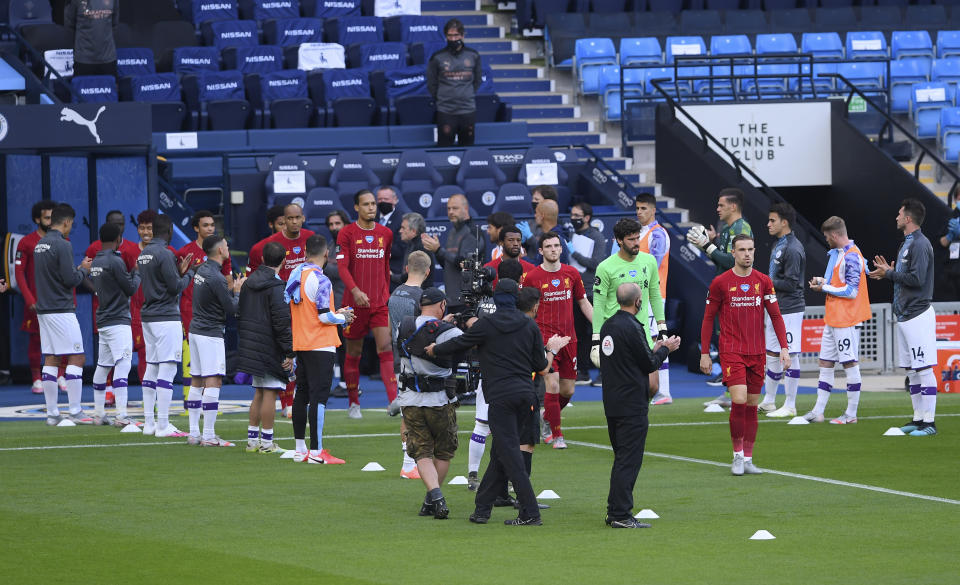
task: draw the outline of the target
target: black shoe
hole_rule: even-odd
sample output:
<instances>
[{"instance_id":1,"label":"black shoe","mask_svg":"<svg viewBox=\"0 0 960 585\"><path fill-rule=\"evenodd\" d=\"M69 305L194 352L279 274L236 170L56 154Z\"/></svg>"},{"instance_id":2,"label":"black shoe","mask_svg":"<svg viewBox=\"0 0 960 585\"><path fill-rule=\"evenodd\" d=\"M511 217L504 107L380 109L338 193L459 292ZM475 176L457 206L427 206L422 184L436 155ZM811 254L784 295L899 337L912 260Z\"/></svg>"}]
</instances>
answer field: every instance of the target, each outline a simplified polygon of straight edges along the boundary
<instances>
[{"instance_id":1,"label":"black shoe","mask_svg":"<svg viewBox=\"0 0 960 585\"><path fill-rule=\"evenodd\" d=\"M424 501L418 514L420 517L433 516L434 514L434 506L432 502L428 502Z\"/></svg>"},{"instance_id":2,"label":"black shoe","mask_svg":"<svg viewBox=\"0 0 960 585\"><path fill-rule=\"evenodd\" d=\"M469 521L473 523L480 524L487 524L489 520L489 516L485 516L479 515L475 512L469 516Z\"/></svg>"},{"instance_id":3,"label":"black shoe","mask_svg":"<svg viewBox=\"0 0 960 585\"><path fill-rule=\"evenodd\" d=\"M605 524L609 526L613 521L613 520L608 514L605 518Z\"/></svg>"},{"instance_id":4,"label":"black shoe","mask_svg":"<svg viewBox=\"0 0 960 585\"><path fill-rule=\"evenodd\" d=\"M602 378L600 374L598 373L597 377L593 379L592 380L590 384L593 387L601 387L602 385Z\"/></svg>"},{"instance_id":5,"label":"black shoe","mask_svg":"<svg viewBox=\"0 0 960 585\"><path fill-rule=\"evenodd\" d=\"M440 499L433 501L433 517L436 519L447 519L449 515L449 509L446 503L445 498L441 497Z\"/></svg>"},{"instance_id":6,"label":"black shoe","mask_svg":"<svg viewBox=\"0 0 960 585\"><path fill-rule=\"evenodd\" d=\"M542 519L538 516L539 517L525 518L517 517L517 518L505 520L503 524L510 526L539 526L543 524Z\"/></svg>"},{"instance_id":7,"label":"black shoe","mask_svg":"<svg viewBox=\"0 0 960 585\"><path fill-rule=\"evenodd\" d=\"M722 373L718 375L707 380L706 384L710 386L719 386L723 385Z\"/></svg>"},{"instance_id":8,"label":"black shoe","mask_svg":"<svg viewBox=\"0 0 960 585\"><path fill-rule=\"evenodd\" d=\"M345 385L337 384L339 385L334 386L331 392L330 396L336 398L348 398L348 393L347 389Z\"/></svg>"},{"instance_id":9,"label":"black shoe","mask_svg":"<svg viewBox=\"0 0 960 585\"><path fill-rule=\"evenodd\" d=\"M613 528L650 528L651 524L640 522L631 517L618 520L612 520L608 517L608 524Z\"/></svg>"},{"instance_id":10,"label":"black shoe","mask_svg":"<svg viewBox=\"0 0 960 585\"><path fill-rule=\"evenodd\" d=\"M498 496L494 502L494 507L517 507L517 500L511 496Z\"/></svg>"}]
</instances>

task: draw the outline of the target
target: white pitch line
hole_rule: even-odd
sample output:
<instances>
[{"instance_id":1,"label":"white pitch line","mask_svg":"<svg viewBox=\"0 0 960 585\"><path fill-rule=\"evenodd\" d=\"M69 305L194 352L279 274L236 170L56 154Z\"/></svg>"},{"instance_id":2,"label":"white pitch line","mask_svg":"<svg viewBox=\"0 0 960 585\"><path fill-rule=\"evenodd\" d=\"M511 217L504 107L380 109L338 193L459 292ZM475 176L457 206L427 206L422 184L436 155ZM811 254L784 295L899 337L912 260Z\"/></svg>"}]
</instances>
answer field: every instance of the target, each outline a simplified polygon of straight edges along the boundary
<instances>
[{"instance_id":1,"label":"white pitch line","mask_svg":"<svg viewBox=\"0 0 960 585\"><path fill-rule=\"evenodd\" d=\"M956 500L880 487L828 478L782 471L766 468L762 468L765 473L835 485L860 489L886 494L955 505L960 505L960 500ZM725 463L689 457L646 451L645 455L664 459L701 464L724 468L729 467L729 463ZM608 445L571 440L567 440L569 444L611 451L614 449Z\"/></svg>"}]
</instances>

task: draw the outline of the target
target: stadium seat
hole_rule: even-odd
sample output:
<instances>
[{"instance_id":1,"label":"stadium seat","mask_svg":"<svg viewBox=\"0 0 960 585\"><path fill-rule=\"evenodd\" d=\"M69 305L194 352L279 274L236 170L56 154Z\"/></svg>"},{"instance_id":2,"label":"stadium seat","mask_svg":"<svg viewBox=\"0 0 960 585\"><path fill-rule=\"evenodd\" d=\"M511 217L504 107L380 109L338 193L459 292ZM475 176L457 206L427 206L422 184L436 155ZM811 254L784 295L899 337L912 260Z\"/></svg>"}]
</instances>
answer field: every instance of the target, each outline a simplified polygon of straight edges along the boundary
<instances>
[{"instance_id":1,"label":"stadium seat","mask_svg":"<svg viewBox=\"0 0 960 585\"><path fill-rule=\"evenodd\" d=\"M589 16L590 30L615 40L622 37L634 35L635 30L632 25L631 13L594 13Z\"/></svg>"},{"instance_id":2,"label":"stadium seat","mask_svg":"<svg viewBox=\"0 0 960 585\"><path fill-rule=\"evenodd\" d=\"M910 114L914 121L916 136L920 138L936 138L938 134L938 127L940 120L940 109L954 107L956 90L955 86L941 82L923 82L914 84L911 96Z\"/></svg>"},{"instance_id":3,"label":"stadium seat","mask_svg":"<svg viewBox=\"0 0 960 585\"><path fill-rule=\"evenodd\" d=\"M760 78L755 79L747 78L742 80L741 87L745 93L756 95L756 88L759 88L760 97L768 98L781 97L787 93L793 79L798 79L789 75L797 75L800 71L799 64L787 64L758 64L755 72L759 75L784 75L784 77Z\"/></svg>"},{"instance_id":4,"label":"stadium seat","mask_svg":"<svg viewBox=\"0 0 960 585\"><path fill-rule=\"evenodd\" d=\"M859 89L863 91L870 90L885 90L885 85L884 81L886 65L881 62L845 62L837 65L837 73L845 78ZM837 81L837 88L842 91L848 89L841 81Z\"/></svg>"},{"instance_id":5,"label":"stadium seat","mask_svg":"<svg viewBox=\"0 0 960 585\"><path fill-rule=\"evenodd\" d=\"M938 131L938 142L939 150L944 161L953 164L957 164L960 157L960 108L952 107L945 107L940 110L940 117Z\"/></svg>"},{"instance_id":6,"label":"stadium seat","mask_svg":"<svg viewBox=\"0 0 960 585\"><path fill-rule=\"evenodd\" d=\"M298 45L307 42L323 42L323 36L324 20L316 18L287 18L267 21L263 23L263 36L264 44L284 46Z\"/></svg>"},{"instance_id":7,"label":"stadium seat","mask_svg":"<svg viewBox=\"0 0 960 585\"><path fill-rule=\"evenodd\" d=\"M369 126L374 124L377 119L377 107L371 95L370 81L366 72L361 70L332 70L325 72L323 77L328 113L327 126Z\"/></svg>"},{"instance_id":8,"label":"stadium seat","mask_svg":"<svg viewBox=\"0 0 960 585\"><path fill-rule=\"evenodd\" d=\"M771 29L781 33L803 33L813 30L813 25L809 10L805 8L793 8L795 9L774 10L770 13Z\"/></svg>"},{"instance_id":9,"label":"stadium seat","mask_svg":"<svg viewBox=\"0 0 960 585\"><path fill-rule=\"evenodd\" d=\"M465 151L455 179L456 184L463 190L472 208L485 215L493 206L495 202L495 194L499 191L499 186L506 182L506 177L495 161L490 151L484 148L470 148Z\"/></svg>"},{"instance_id":10,"label":"stadium seat","mask_svg":"<svg viewBox=\"0 0 960 585\"><path fill-rule=\"evenodd\" d=\"M680 13L683 7L683 0L648 0L648 4L650 12L659 11L667 11L676 14Z\"/></svg>"},{"instance_id":11,"label":"stadium seat","mask_svg":"<svg viewBox=\"0 0 960 585\"><path fill-rule=\"evenodd\" d=\"M118 101L118 93L116 85L116 80L113 76L107 75L93 75L91 76L74 76L71 80L74 102L79 103L110 102L114 102Z\"/></svg>"},{"instance_id":12,"label":"stadium seat","mask_svg":"<svg viewBox=\"0 0 960 585\"><path fill-rule=\"evenodd\" d=\"M401 15L384 19L384 32L386 40L394 42L401 42L406 44L436 42L445 44L446 40L443 28L447 18L440 16Z\"/></svg>"},{"instance_id":13,"label":"stadium seat","mask_svg":"<svg viewBox=\"0 0 960 585\"><path fill-rule=\"evenodd\" d=\"M944 6L937 4L932 4L928 5L907 5L905 11L903 23L908 28L919 30L935 30L943 26L947 19L946 11Z\"/></svg>"},{"instance_id":14,"label":"stadium seat","mask_svg":"<svg viewBox=\"0 0 960 585\"><path fill-rule=\"evenodd\" d=\"M801 41L801 53L810 53L818 60L840 60L844 59L844 46L838 33L832 32L819 32L817 33L803 33Z\"/></svg>"},{"instance_id":15,"label":"stadium seat","mask_svg":"<svg viewBox=\"0 0 960 585\"><path fill-rule=\"evenodd\" d=\"M723 24L718 10L685 10L680 13L679 22L679 29L681 34L686 35L690 35L699 34L704 35L723 30Z\"/></svg>"},{"instance_id":16,"label":"stadium seat","mask_svg":"<svg viewBox=\"0 0 960 585\"><path fill-rule=\"evenodd\" d=\"M346 16L328 19L324 23L325 36L329 42L334 42L347 46L357 43L382 43L384 39L381 18L369 16Z\"/></svg>"},{"instance_id":17,"label":"stadium seat","mask_svg":"<svg viewBox=\"0 0 960 585\"><path fill-rule=\"evenodd\" d=\"M954 56L960 56L960 31L954 30L941 30L937 32L937 58L944 58Z\"/></svg>"},{"instance_id":18,"label":"stadium seat","mask_svg":"<svg viewBox=\"0 0 960 585\"><path fill-rule=\"evenodd\" d=\"M845 49L847 59L867 59L888 58L888 52L886 40L882 32L878 31L852 31L847 33Z\"/></svg>"},{"instance_id":19,"label":"stadium seat","mask_svg":"<svg viewBox=\"0 0 960 585\"><path fill-rule=\"evenodd\" d=\"M745 35L720 35L711 37L710 52L712 56L749 55L753 52L749 38Z\"/></svg>"},{"instance_id":20,"label":"stadium seat","mask_svg":"<svg viewBox=\"0 0 960 585\"><path fill-rule=\"evenodd\" d=\"M590 12L594 14L599 13L621 13L625 12L627 8L627 4L626 0L589 0Z\"/></svg>"},{"instance_id":21,"label":"stadium seat","mask_svg":"<svg viewBox=\"0 0 960 585\"><path fill-rule=\"evenodd\" d=\"M788 10L797 9L797 0L762 0L762 4L763 10L770 12L773 11Z\"/></svg>"},{"instance_id":22,"label":"stadium seat","mask_svg":"<svg viewBox=\"0 0 960 585\"><path fill-rule=\"evenodd\" d=\"M281 47L264 45L248 47L232 47L224 49L221 54L225 70L239 70L242 74L255 73L266 73L283 69L283 51Z\"/></svg>"},{"instance_id":23,"label":"stadium seat","mask_svg":"<svg viewBox=\"0 0 960 585\"><path fill-rule=\"evenodd\" d=\"M313 104L308 95L306 72L299 70L280 70L259 75L260 79L260 96L263 103L254 105L260 107L264 128L300 128L309 126L314 117Z\"/></svg>"},{"instance_id":24,"label":"stadium seat","mask_svg":"<svg viewBox=\"0 0 960 585\"><path fill-rule=\"evenodd\" d=\"M383 86L381 102L387 105L391 124L407 125L428 124L434 123L434 113L436 106L434 99L427 90L425 66L420 65L382 72ZM378 94L377 83L372 81L374 75L379 79L380 75L374 74L371 79L375 100Z\"/></svg>"},{"instance_id":25,"label":"stadium seat","mask_svg":"<svg viewBox=\"0 0 960 585\"><path fill-rule=\"evenodd\" d=\"M200 127L204 129L215 130L240 130L253 127L254 111L245 95L243 75L238 71L225 71L221 72L207 72L199 77Z\"/></svg>"},{"instance_id":26,"label":"stadium seat","mask_svg":"<svg viewBox=\"0 0 960 585\"><path fill-rule=\"evenodd\" d=\"M901 27L903 22L903 18L900 6L886 5L879 5L877 6L861 6L860 11L859 28L867 30L888 30Z\"/></svg>"},{"instance_id":27,"label":"stadium seat","mask_svg":"<svg viewBox=\"0 0 960 585\"><path fill-rule=\"evenodd\" d=\"M259 21L282 18L296 18L300 16L300 4L299 0L239 0L239 11L241 18L253 21Z\"/></svg>"},{"instance_id":28,"label":"stadium seat","mask_svg":"<svg viewBox=\"0 0 960 585\"><path fill-rule=\"evenodd\" d=\"M685 56L707 55L707 50L706 45L702 37L698 36L669 36L665 42L665 46L666 64L672 65L674 61L674 57L682 55Z\"/></svg>"},{"instance_id":29,"label":"stadium seat","mask_svg":"<svg viewBox=\"0 0 960 585\"><path fill-rule=\"evenodd\" d=\"M798 49L795 38L789 34L776 34L761 34L756 36L756 52L758 55L775 53L796 53Z\"/></svg>"},{"instance_id":30,"label":"stadium seat","mask_svg":"<svg viewBox=\"0 0 960 585\"><path fill-rule=\"evenodd\" d=\"M316 178L308 171L307 164L299 154L293 153L279 153L272 158L265 182L265 189L267 196L267 207L274 205L275 194L305 194L316 187Z\"/></svg>"},{"instance_id":31,"label":"stadium seat","mask_svg":"<svg viewBox=\"0 0 960 585\"><path fill-rule=\"evenodd\" d=\"M393 184L410 200L417 201L422 194L427 193L432 194L443 182L443 178L435 168L429 155L425 150L416 149L404 150L392 179Z\"/></svg>"},{"instance_id":32,"label":"stadium seat","mask_svg":"<svg viewBox=\"0 0 960 585\"><path fill-rule=\"evenodd\" d=\"M153 132L176 132L196 129L196 117L191 114L182 99L181 90L177 74L171 73L160 73L149 75L143 75L125 78L121 84L121 98L125 100L151 103Z\"/></svg>"},{"instance_id":33,"label":"stadium seat","mask_svg":"<svg viewBox=\"0 0 960 585\"><path fill-rule=\"evenodd\" d=\"M46 0L10 0L8 11L9 25L13 28L18 30L27 26L43 24L53 24L52 11L50 3Z\"/></svg>"},{"instance_id":34,"label":"stadium seat","mask_svg":"<svg viewBox=\"0 0 960 585\"><path fill-rule=\"evenodd\" d=\"M183 20L178 21L165 21L153 23L150 39L150 46L153 50L155 58L155 64L157 72L172 72L173 56L174 50L181 47L195 46L199 44L195 30L192 24Z\"/></svg>"},{"instance_id":35,"label":"stadium seat","mask_svg":"<svg viewBox=\"0 0 960 585\"><path fill-rule=\"evenodd\" d=\"M736 11L740 9L740 0L705 0L704 7L709 10L726 11Z\"/></svg>"},{"instance_id":36,"label":"stadium seat","mask_svg":"<svg viewBox=\"0 0 960 585\"><path fill-rule=\"evenodd\" d=\"M855 30L858 25L858 20L855 12L852 6L833 6L817 8L813 11L814 15L814 25L812 30L823 32L829 32Z\"/></svg>"},{"instance_id":37,"label":"stadium seat","mask_svg":"<svg viewBox=\"0 0 960 585\"><path fill-rule=\"evenodd\" d=\"M331 69L342 69L346 67L346 53L344 47L337 43L303 43L299 45L284 47L284 62L287 69L301 69L307 71L318 69L324 70Z\"/></svg>"},{"instance_id":38,"label":"stadium seat","mask_svg":"<svg viewBox=\"0 0 960 585\"><path fill-rule=\"evenodd\" d=\"M399 42L384 42L386 43L367 44L369 43L351 45L348 50L348 60L350 67L371 70L385 70L402 68L407 66L407 45Z\"/></svg>"},{"instance_id":39,"label":"stadium seat","mask_svg":"<svg viewBox=\"0 0 960 585\"><path fill-rule=\"evenodd\" d=\"M853 4L853 0L820 0L820 6L825 8L846 7L851 7Z\"/></svg>"},{"instance_id":40,"label":"stadium seat","mask_svg":"<svg viewBox=\"0 0 960 585\"><path fill-rule=\"evenodd\" d=\"M673 13L669 11L653 11L649 12L638 12L634 14L635 18L635 23L631 32L623 36L633 36L637 34L665 36L669 34L675 34L677 30L676 19Z\"/></svg>"},{"instance_id":41,"label":"stadium seat","mask_svg":"<svg viewBox=\"0 0 960 585\"><path fill-rule=\"evenodd\" d=\"M222 50L226 47L259 45L257 22L248 20L232 20L230 21L216 21L204 23L201 28L205 44Z\"/></svg>"},{"instance_id":42,"label":"stadium seat","mask_svg":"<svg viewBox=\"0 0 960 585\"><path fill-rule=\"evenodd\" d=\"M219 64L220 58L219 51L213 47L182 47L174 50L173 55L173 71L178 74L199 73L205 71L218 71L220 68Z\"/></svg>"},{"instance_id":43,"label":"stadium seat","mask_svg":"<svg viewBox=\"0 0 960 585\"><path fill-rule=\"evenodd\" d=\"M304 213L306 222L308 226L325 227L326 217L330 212L341 209L341 206L338 193L334 190L328 187L316 187L309 190L305 199ZM352 212L352 205L350 209Z\"/></svg>"},{"instance_id":44,"label":"stadium seat","mask_svg":"<svg viewBox=\"0 0 960 585\"><path fill-rule=\"evenodd\" d=\"M117 48L117 68L119 77L138 75L152 74L156 72L155 65L154 55L152 50L147 48Z\"/></svg>"},{"instance_id":45,"label":"stadium seat","mask_svg":"<svg viewBox=\"0 0 960 585\"><path fill-rule=\"evenodd\" d=\"M528 187L522 183L515 182L503 184L500 188L497 195L497 200L491 212L505 212L510 213L515 217L519 217L532 216L534 212L532 206L532 196Z\"/></svg>"},{"instance_id":46,"label":"stadium seat","mask_svg":"<svg viewBox=\"0 0 960 585\"><path fill-rule=\"evenodd\" d=\"M353 210L352 196L362 189L372 189L381 182L370 168L363 154L357 151L346 151L339 154L332 173L329 179L329 185L341 196L347 196L351 199L348 209Z\"/></svg>"},{"instance_id":47,"label":"stadium seat","mask_svg":"<svg viewBox=\"0 0 960 585\"><path fill-rule=\"evenodd\" d=\"M239 17L239 10L236 0L192 0L192 22L197 27L208 21L225 20L237 20Z\"/></svg>"},{"instance_id":48,"label":"stadium seat","mask_svg":"<svg viewBox=\"0 0 960 585\"><path fill-rule=\"evenodd\" d=\"M432 55L446 46L445 42L437 42L415 43L409 45L408 50L411 65L426 64Z\"/></svg>"},{"instance_id":49,"label":"stadium seat","mask_svg":"<svg viewBox=\"0 0 960 585\"><path fill-rule=\"evenodd\" d=\"M518 181L532 187L547 184L557 187L558 196L558 207L561 212L565 212L569 209L570 201L570 193L566 182L570 179L565 169L560 165L556 154L551 149L544 147L531 147L525 153L518 176ZM528 164L555 164L557 172L557 182L547 182L542 175L530 176L527 169Z\"/></svg>"},{"instance_id":50,"label":"stadium seat","mask_svg":"<svg viewBox=\"0 0 960 585\"><path fill-rule=\"evenodd\" d=\"M663 51L659 41L656 37L645 37L643 38L621 38L619 48L619 56L620 64L625 66L643 64L656 64L658 65L663 63Z\"/></svg>"},{"instance_id":51,"label":"stadium seat","mask_svg":"<svg viewBox=\"0 0 960 585\"><path fill-rule=\"evenodd\" d=\"M574 66L576 74L575 81L579 95L594 95L598 93L598 79L600 68L604 65L617 65L617 54L612 40L608 38L586 38L577 40L575 47Z\"/></svg>"},{"instance_id":52,"label":"stadium seat","mask_svg":"<svg viewBox=\"0 0 960 585\"><path fill-rule=\"evenodd\" d=\"M313 16L321 18L334 18L344 16L361 16L362 8L361 0L316 0L314 14L310 15L305 11L302 13L306 16ZM352 204L350 209L353 209Z\"/></svg>"},{"instance_id":53,"label":"stadium seat","mask_svg":"<svg viewBox=\"0 0 960 585\"><path fill-rule=\"evenodd\" d=\"M644 93L649 96L660 96L661 93L652 82L657 81L661 88L665 91L669 91L672 97L677 97L674 90L678 89L675 83L675 72L673 67L663 67L659 68L651 68L642 70L644 82ZM664 101L663 98L656 97L654 101Z\"/></svg>"},{"instance_id":54,"label":"stadium seat","mask_svg":"<svg viewBox=\"0 0 960 585\"><path fill-rule=\"evenodd\" d=\"M909 113L913 84L930 80L930 65L927 61L912 59L896 61L890 62L890 76L891 110L895 113Z\"/></svg>"},{"instance_id":55,"label":"stadium seat","mask_svg":"<svg viewBox=\"0 0 960 585\"><path fill-rule=\"evenodd\" d=\"M643 93L644 81L642 69L623 69L623 87L621 91L621 68L617 66L604 66L601 70L599 82L602 101L601 117L604 122L621 120L621 107L624 96L628 99L641 97Z\"/></svg>"},{"instance_id":56,"label":"stadium seat","mask_svg":"<svg viewBox=\"0 0 960 585\"><path fill-rule=\"evenodd\" d=\"M960 84L960 57L951 57L947 58L934 60L932 64L931 71L930 80L948 83L955 85Z\"/></svg>"},{"instance_id":57,"label":"stadium seat","mask_svg":"<svg viewBox=\"0 0 960 585\"><path fill-rule=\"evenodd\" d=\"M913 60L923 60L929 65L935 57L933 45L932 41L927 31L894 31L891 35L890 49L893 59L900 60L906 59Z\"/></svg>"},{"instance_id":58,"label":"stadium seat","mask_svg":"<svg viewBox=\"0 0 960 585\"><path fill-rule=\"evenodd\" d=\"M771 29L766 16L762 10L730 10L725 13L725 32L728 34L750 34L752 35L766 33Z\"/></svg>"}]
</instances>

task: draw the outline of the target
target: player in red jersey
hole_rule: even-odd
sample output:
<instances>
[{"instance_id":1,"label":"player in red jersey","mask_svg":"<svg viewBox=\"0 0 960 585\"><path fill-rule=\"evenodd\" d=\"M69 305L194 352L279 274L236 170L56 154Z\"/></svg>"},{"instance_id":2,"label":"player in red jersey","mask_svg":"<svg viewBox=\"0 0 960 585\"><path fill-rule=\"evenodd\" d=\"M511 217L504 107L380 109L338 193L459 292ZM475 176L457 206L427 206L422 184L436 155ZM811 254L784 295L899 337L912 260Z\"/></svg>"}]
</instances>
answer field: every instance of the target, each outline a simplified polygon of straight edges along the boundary
<instances>
[{"instance_id":1,"label":"player in red jersey","mask_svg":"<svg viewBox=\"0 0 960 585\"><path fill-rule=\"evenodd\" d=\"M388 400L392 402L397 396L397 390L389 323L388 307L390 274L389 260L391 253L393 234L390 229L377 223L377 200L370 190L361 190L355 194L354 198L358 219L340 230L337 238L338 250L336 258L340 277L345 286L342 303L343 307L354 306L355 320L343 330L346 341L346 355L343 373L349 396L348 417L357 419L362 417L359 405L359 363L362 351L363 339L370 330L373 334L379 359L381 377L386 389Z\"/></svg>"},{"instance_id":2,"label":"player in red jersey","mask_svg":"<svg viewBox=\"0 0 960 585\"><path fill-rule=\"evenodd\" d=\"M785 370L790 367L791 359L786 341L786 332L771 279L766 275L752 268L755 249L752 236L740 233L732 240L732 252L735 262L734 267L714 278L710 286L701 331L701 348L709 348L715 315L720 315L719 358L724 382L731 396L732 403L729 422L734 454L731 470L734 475L763 473L753 464L752 455L758 427L757 410L764 384L766 361L764 311L769 315L781 348L780 359ZM701 353L700 368L706 375L711 372L712 362L708 353Z\"/></svg>"},{"instance_id":3,"label":"player in red jersey","mask_svg":"<svg viewBox=\"0 0 960 585\"><path fill-rule=\"evenodd\" d=\"M514 225L510 224L501 227L498 233L500 254L494 259L483 266L492 268L496 275L502 261L506 259L513 259L519 261L523 269L523 275L527 274L537 267L520 257L523 252L522 243L522 232ZM495 278L492 283L492 287L495 288L499 278Z\"/></svg>"},{"instance_id":4,"label":"player in red jersey","mask_svg":"<svg viewBox=\"0 0 960 585\"><path fill-rule=\"evenodd\" d=\"M285 218L285 206L280 204L270 207L267 211L266 218L268 227L270 231L270 235L254 244L249 252L247 265L245 269L247 277L262 263L263 248L271 237L283 229ZM255 257L257 262L252 261Z\"/></svg>"},{"instance_id":5,"label":"player in red jersey","mask_svg":"<svg viewBox=\"0 0 960 585\"><path fill-rule=\"evenodd\" d=\"M549 424L552 432L544 441L552 444L554 449L566 449L561 426L561 410L568 404L574 393L577 370L577 341L574 323L574 302L578 305L586 318L592 322L593 307L586 297L581 275L576 268L559 262L563 247L559 234L548 230L539 236L539 250L543 260L541 265L526 273L522 281L522 287L533 287L540 291L540 302L536 317L536 321L545 340L554 335L570 338L570 342L554 356L551 369L544 377L546 392L544 399L544 418Z\"/></svg>"},{"instance_id":6,"label":"player in red jersey","mask_svg":"<svg viewBox=\"0 0 960 585\"><path fill-rule=\"evenodd\" d=\"M282 220L275 220L273 226L279 225L280 229L272 235L258 243L251 250L248 258L247 271L248 275L262 263L262 254L263 246L270 241L278 243L285 248L285 256L280 268L278 275L285 283L293 270L306 261L306 240L314 235L313 231L302 227L305 220L302 207L294 202L284 206ZM283 417L291 418L293 401L296 382L291 380L279 395Z\"/></svg>"},{"instance_id":7,"label":"player in red jersey","mask_svg":"<svg viewBox=\"0 0 960 585\"><path fill-rule=\"evenodd\" d=\"M36 230L20 239L17 245L15 264L15 277L18 288L24 299L24 306L21 330L28 334L28 359L33 380L32 393L42 395L41 375L42 357L38 323L35 307L37 299L34 276L34 248L41 238L45 236L50 226L52 209L57 205L55 201L41 201L33 205L31 212L32 221L37 225Z\"/></svg>"}]
</instances>

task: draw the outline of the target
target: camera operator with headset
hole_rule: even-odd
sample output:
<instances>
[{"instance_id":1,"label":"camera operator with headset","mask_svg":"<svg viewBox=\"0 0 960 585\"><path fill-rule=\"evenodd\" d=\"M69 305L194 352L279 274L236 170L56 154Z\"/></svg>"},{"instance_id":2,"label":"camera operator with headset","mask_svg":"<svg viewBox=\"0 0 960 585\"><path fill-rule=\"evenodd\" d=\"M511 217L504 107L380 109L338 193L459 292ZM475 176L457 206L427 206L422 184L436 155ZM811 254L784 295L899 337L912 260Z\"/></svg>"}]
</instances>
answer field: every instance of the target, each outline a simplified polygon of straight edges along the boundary
<instances>
[{"instance_id":1,"label":"camera operator with headset","mask_svg":"<svg viewBox=\"0 0 960 585\"><path fill-rule=\"evenodd\" d=\"M537 400L531 372L546 372L549 366L548 353L555 355L570 339L553 336L545 346L537 324L516 308L519 284L511 279L501 278L493 295L497 311L479 318L465 334L425 348L427 355L445 357L478 346L480 368L485 382L485 392L489 405L489 423L495 441L491 450L491 460L480 484L475 502L475 512L469 517L472 522L481 524L488 523L495 500L500 493L505 476L512 482L520 504L519 517L504 521L508 525L541 525L540 511L520 450L520 436L529 436L529 430L536 427Z\"/></svg>"},{"instance_id":2,"label":"camera operator with headset","mask_svg":"<svg viewBox=\"0 0 960 585\"><path fill-rule=\"evenodd\" d=\"M481 259L485 250L485 240L472 228L468 201L463 194L456 194L451 196L447 203L448 218L454 228L447 236L445 244L442 248L438 238L429 234L421 235L424 249L434 254L443 267L444 282L448 297L449 311L457 314L464 309L464 302L460 293L462 270L461 263L474 250L479 251Z\"/></svg>"}]
</instances>

